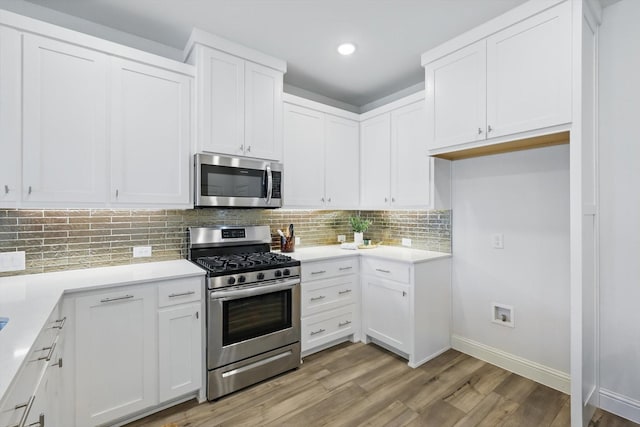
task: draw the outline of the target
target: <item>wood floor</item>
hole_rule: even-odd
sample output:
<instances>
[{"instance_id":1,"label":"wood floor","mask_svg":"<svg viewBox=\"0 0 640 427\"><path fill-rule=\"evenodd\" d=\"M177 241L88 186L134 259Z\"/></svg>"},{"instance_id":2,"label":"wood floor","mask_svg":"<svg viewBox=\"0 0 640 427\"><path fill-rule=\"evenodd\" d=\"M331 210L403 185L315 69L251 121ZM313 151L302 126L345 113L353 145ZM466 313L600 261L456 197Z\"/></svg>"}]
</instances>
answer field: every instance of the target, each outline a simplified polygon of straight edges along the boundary
<instances>
[{"instance_id":1,"label":"wood floor","mask_svg":"<svg viewBox=\"0 0 640 427\"><path fill-rule=\"evenodd\" d=\"M459 426L536 426L569 426L569 396L454 350L449 351L416 369L409 368L405 360L374 345L346 343L306 358L299 369L225 397L215 402L198 405L195 401L187 402L130 424L126 427L291 426ZM638 425L603 411L598 411L591 422L591 427L619 427Z\"/></svg>"}]
</instances>

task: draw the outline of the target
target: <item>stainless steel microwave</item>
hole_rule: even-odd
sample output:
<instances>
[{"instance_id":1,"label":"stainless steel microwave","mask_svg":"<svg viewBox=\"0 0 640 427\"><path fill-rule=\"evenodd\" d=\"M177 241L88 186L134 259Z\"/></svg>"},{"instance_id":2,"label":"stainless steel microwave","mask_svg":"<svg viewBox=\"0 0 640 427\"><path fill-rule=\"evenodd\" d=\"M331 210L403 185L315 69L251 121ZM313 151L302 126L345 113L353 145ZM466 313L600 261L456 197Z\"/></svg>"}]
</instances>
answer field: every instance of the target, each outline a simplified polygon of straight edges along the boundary
<instances>
[{"instance_id":1,"label":"stainless steel microwave","mask_svg":"<svg viewBox=\"0 0 640 427\"><path fill-rule=\"evenodd\" d=\"M213 207L267 208L278 208L282 206L282 194L283 168L281 163L267 161L200 153L195 155L194 165L195 189L194 205L198 208Z\"/></svg>"}]
</instances>

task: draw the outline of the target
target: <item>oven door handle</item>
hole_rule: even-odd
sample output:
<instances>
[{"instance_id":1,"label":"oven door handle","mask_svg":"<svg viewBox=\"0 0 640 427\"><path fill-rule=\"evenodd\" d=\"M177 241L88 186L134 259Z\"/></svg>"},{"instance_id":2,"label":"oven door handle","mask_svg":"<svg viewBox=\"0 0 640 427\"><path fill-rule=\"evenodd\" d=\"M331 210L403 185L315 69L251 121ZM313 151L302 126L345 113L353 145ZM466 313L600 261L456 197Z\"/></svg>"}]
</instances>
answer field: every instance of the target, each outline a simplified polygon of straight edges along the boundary
<instances>
[{"instance_id":1,"label":"oven door handle","mask_svg":"<svg viewBox=\"0 0 640 427\"><path fill-rule=\"evenodd\" d=\"M210 296L210 300L228 300L237 299L275 292L290 289L300 284L299 278L295 278L268 285L264 285L254 286L242 289L211 291Z\"/></svg>"}]
</instances>

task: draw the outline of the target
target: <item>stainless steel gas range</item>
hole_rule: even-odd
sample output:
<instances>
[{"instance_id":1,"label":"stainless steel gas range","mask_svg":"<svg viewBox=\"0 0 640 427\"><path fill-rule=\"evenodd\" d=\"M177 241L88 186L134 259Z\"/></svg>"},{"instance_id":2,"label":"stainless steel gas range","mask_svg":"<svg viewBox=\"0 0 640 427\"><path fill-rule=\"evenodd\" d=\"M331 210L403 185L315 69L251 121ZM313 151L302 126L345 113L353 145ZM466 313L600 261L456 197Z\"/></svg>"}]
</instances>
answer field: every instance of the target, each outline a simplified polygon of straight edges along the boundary
<instances>
[{"instance_id":1,"label":"stainless steel gas range","mask_svg":"<svg viewBox=\"0 0 640 427\"><path fill-rule=\"evenodd\" d=\"M300 367L300 262L282 254L270 252L271 234L268 226L233 227L193 227L189 229L189 259L207 271L207 399L212 400L286 371Z\"/></svg>"}]
</instances>

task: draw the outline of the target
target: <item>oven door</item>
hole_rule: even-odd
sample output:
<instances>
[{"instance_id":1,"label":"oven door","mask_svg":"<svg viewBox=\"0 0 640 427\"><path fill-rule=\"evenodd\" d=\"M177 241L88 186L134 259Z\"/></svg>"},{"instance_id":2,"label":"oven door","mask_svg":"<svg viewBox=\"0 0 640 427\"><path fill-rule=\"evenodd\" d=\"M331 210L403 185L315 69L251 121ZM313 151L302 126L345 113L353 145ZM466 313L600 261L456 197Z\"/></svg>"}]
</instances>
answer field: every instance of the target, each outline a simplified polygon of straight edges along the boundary
<instances>
[{"instance_id":1,"label":"oven door","mask_svg":"<svg viewBox=\"0 0 640 427\"><path fill-rule=\"evenodd\" d=\"M253 207L274 208L281 207L281 200L282 166L278 163L256 160L204 154L195 154L195 198L194 203L196 207Z\"/></svg>"},{"instance_id":2,"label":"oven door","mask_svg":"<svg viewBox=\"0 0 640 427\"><path fill-rule=\"evenodd\" d=\"M294 279L280 280L249 287L210 291L208 303L207 348L208 369L213 369L300 341L300 279Z\"/></svg>"}]
</instances>

